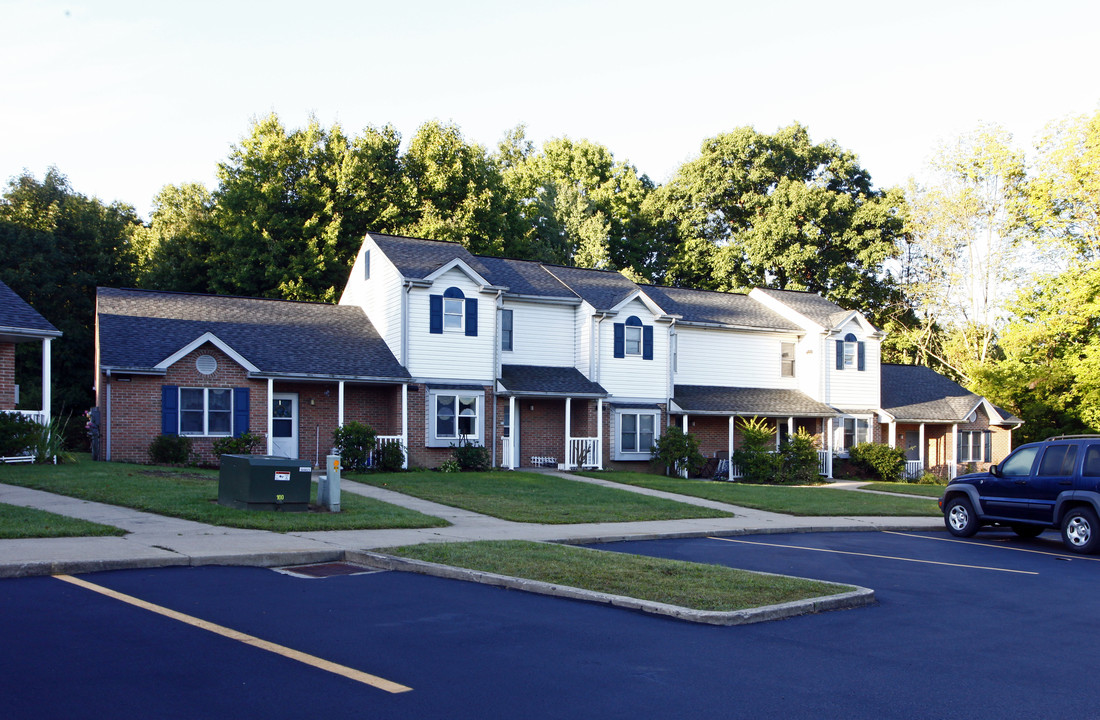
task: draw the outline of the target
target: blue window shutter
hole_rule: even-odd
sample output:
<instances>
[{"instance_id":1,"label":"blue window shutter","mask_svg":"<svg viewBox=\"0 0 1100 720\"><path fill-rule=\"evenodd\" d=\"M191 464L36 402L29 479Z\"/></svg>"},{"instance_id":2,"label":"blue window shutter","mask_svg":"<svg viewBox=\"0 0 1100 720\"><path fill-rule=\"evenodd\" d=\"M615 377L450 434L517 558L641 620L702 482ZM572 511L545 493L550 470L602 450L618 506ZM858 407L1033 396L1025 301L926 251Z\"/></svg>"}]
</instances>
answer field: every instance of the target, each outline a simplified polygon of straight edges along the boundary
<instances>
[{"instance_id":1,"label":"blue window shutter","mask_svg":"<svg viewBox=\"0 0 1100 720\"><path fill-rule=\"evenodd\" d=\"M836 370L842 370L844 365L844 340L836 340Z\"/></svg>"},{"instance_id":2,"label":"blue window shutter","mask_svg":"<svg viewBox=\"0 0 1100 720\"><path fill-rule=\"evenodd\" d=\"M984 449L984 453L983 462L991 462L991 446L992 432L988 430L983 431Z\"/></svg>"},{"instance_id":3,"label":"blue window shutter","mask_svg":"<svg viewBox=\"0 0 1100 720\"><path fill-rule=\"evenodd\" d=\"M614 323L614 347L613 354L615 358L625 358L625 325L622 323Z\"/></svg>"},{"instance_id":4,"label":"blue window shutter","mask_svg":"<svg viewBox=\"0 0 1100 720\"><path fill-rule=\"evenodd\" d=\"M861 341L857 343L857 371L865 371L865 343Z\"/></svg>"},{"instance_id":5,"label":"blue window shutter","mask_svg":"<svg viewBox=\"0 0 1100 720\"><path fill-rule=\"evenodd\" d=\"M653 360L653 326L643 326L643 359L648 360Z\"/></svg>"},{"instance_id":6,"label":"blue window shutter","mask_svg":"<svg viewBox=\"0 0 1100 720\"><path fill-rule=\"evenodd\" d=\"M430 333L435 334L442 334L443 330L443 295L430 295Z\"/></svg>"},{"instance_id":7,"label":"blue window shutter","mask_svg":"<svg viewBox=\"0 0 1100 720\"><path fill-rule=\"evenodd\" d=\"M241 435L250 431L249 425L250 417L250 392L248 387L233 388L233 433L234 437L240 437Z\"/></svg>"},{"instance_id":8,"label":"blue window shutter","mask_svg":"<svg viewBox=\"0 0 1100 720\"><path fill-rule=\"evenodd\" d=\"M477 318L478 306L478 302L476 298L470 298L465 300L465 336L477 336L478 332L478 323Z\"/></svg>"},{"instance_id":9,"label":"blue window shutter","mask_svg":"<svg viewBox=\"0 0 1100 720\"><path fill-rule=\"evenodd\" d=\"M179 419L179 403L178 386L163 385L162 388L162 428L161 433L165 435L178 435Z\"/></svg>"},{"instance_id":10,"label":"blue window shutter","mask_svg":"<svg viewBox=\"0 0 1100 720\"><path fill-rule=\"evenodd\" d=\"M956 451L956 458L962 463L965 456L970 461L969 454L970 432L958 432L957 435L958 439Z\"/></svg>"}]
</instances>

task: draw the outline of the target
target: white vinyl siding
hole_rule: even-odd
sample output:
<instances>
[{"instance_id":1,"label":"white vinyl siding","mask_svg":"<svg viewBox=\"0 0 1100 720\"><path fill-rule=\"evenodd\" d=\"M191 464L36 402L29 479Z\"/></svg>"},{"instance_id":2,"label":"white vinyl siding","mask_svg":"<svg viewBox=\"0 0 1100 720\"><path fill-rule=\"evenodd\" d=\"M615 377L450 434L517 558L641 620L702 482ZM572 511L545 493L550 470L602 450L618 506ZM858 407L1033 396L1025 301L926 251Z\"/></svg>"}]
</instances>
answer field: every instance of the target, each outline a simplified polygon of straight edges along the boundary
<instances>
[{"instance_id":1,"label":"white vinyl siding","mask_svg":"<svg viewBox=\"0 0 1100 720\"><path fill-rule=\"evenodd\" d=\"M599 340L600 365L599 382L610 394L624 397L659 398L663 402L670 394L668 370L668 336L667 325L656 325L653 321L653 315L641 301L635 300L621 309L616 317L604 320L600 327ZM638 317L644 325L653 326L653 360L645 360L642 355L628 355L622 358L614 358L614 322L622 323L632 315Z\"/></svg>"},{"instance_id":2,"label":"white vinyl siding","mask_svg":"<svg viewBox=\"0 0 1100 720\"><path fill-rule=\"evenodd\" d=\"M464 273L457 269L452 269L435 280L431 288L414 288L409 294L409 309L408 370L414 377L469 380L489 385L494 377L494 365L496 336L495 329L495 304L491 295L480 295L476 284ZM462 291L466 299L478 299L478 336L468 336L458 329L444 328L444 333L430 334L430 295L440 295L451 286Z\"/></svg>"},{"instance_id":3,"label":"white vinyl siding","mask_svg":"<svg viewBox=\"0 0 1100 720\"><path fill-rule=\"evenodd\" d=\"M401 301L403 292L401 276L390 260L368 238L359 252L340 300L340 305L353 305L361 307L396 358L401 359ZM370 252L370 279L366 279L365 252Z\"/></svg>"},{"instance_id":4,"label":"white vinyl siding","mask_svg":"<svg viewBox=\"0 0 1100 720\"><path fill-rule=\"evenodd\" d=\"M688 326L678 326L678 342L676 384L771 388L797 388L797 376L803 369L796 364L796 377L782 377L780 359L782 343L796 341L797 337L727 330L695 328ZM796 344L796 359L800 355Z\"/></svg>"},{"instance_id":5,"label":"white vinyl siding","mask_svg":"<svg viewBox=\"0 0 1100 720\"><path fill-rule=\"evenodd\" d=\"M502 362L506 364L536 365L558 367L570 367L574 365L574 306L544 305L525 302L506 302L504 307L513 311L513 337L512 350L504 354Z\"/></svg>"},{"instance_id":6,"label":"white vinyl siding","mask_svg":"<svg viewBox=\"0 0 1100 720\"><path fill-rule=\"evenodd\" d=\"M866 331L856 320L852 320L824 342L825 370L827 377L827 394L824 402L839 408L872 408L879 406L881 377L880 364L880 345L879 340L867 337ZM864 370L860 372L855 365L838 370L836 366L837 340L841 340L849 333L855 336L858 342L864 342Z\"/></svg>"}]
</instances>

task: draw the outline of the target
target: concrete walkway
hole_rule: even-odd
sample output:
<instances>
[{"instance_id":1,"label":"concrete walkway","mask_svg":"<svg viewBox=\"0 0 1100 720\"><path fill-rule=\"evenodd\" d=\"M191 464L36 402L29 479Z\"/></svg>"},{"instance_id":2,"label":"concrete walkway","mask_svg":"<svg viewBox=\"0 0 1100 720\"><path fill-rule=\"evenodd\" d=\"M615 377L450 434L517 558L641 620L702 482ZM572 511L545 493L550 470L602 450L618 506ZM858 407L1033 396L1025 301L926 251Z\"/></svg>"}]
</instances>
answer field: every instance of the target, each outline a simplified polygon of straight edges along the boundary
<instances>
[{"instance_id":1,"label":"concrete walkway","mask_svg":"<svg viewBox=\"0 0 1100 720\"><path fill-rule=\"evenodd\" d=\"M343 479L341 491L373 498L448 520L450 527L417 529L326 531L287 533L217 527L0 483L0 503L34 508L122 528L130 533L123 537L100 537L0 540L0 577L89 572L100 570L189 565L245 565L266 567L341 560L350 552L419 543L495 539L520 539L579 543L715 535L884 529L901 530L927 530L943 528L942 520L934 517L797 517L743 508L709 500L550 471L559 477L731 512L732 517L654 521L552 525L510 522ZM837 487L838 491L856 488Z\"/></svg>"}]
</instances>

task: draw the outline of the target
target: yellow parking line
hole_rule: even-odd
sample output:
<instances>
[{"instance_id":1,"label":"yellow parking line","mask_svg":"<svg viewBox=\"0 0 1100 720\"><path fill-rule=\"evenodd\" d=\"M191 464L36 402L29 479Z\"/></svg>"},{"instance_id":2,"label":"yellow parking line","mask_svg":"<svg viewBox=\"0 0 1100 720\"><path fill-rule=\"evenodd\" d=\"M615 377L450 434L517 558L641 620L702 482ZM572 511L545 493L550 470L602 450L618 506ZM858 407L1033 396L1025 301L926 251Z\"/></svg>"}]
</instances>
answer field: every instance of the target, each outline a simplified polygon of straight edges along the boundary
<instances>
[{"instance_id":1,"label":"yellow parking line","mask_svg":"<svg viewBox=\"0 0 1100 720\"><path fill-rule=\"evenodd\" d=\"M857 556L881 559L887 559L900 561L972 569L978 569L1021 574L1038 575L1038 572L1025 571L984 566L950 563L891 556L835 550L802 546L759 542L719 537L710 537L707 539L719 540L729 542L780 548L805 550L837 554Z\"/></svg>"},{"instance_id":2,"label":"yellow parking line","mask_svg":"<svg viewBox=\"0 0 1100 720\"><path fill-rule=\"evenodd\" d=\"M234 630L139 599L69 575L55 575L58 579L129 604L249 645L371 686L392 693L409 692L412 688L302 652L298 651Z\"/></svg>"},{"instance_id":3,"label":"yellow parking line","mask_svg":"<svg viewBox=\"0 0 1100 720\"><path fill-rule=\"evenodd\" d=\"M976 543L984 547L1013 550L1012 551L1045 555L1056 558L1100 562L1100 558L1091 556L1042 551L1000 544L987 543ZM881 531L888 534L931 540L960 543L971 545L975 544L972 539L948 538L914 534L895 531Z\"/></svg>"}]
</instances>

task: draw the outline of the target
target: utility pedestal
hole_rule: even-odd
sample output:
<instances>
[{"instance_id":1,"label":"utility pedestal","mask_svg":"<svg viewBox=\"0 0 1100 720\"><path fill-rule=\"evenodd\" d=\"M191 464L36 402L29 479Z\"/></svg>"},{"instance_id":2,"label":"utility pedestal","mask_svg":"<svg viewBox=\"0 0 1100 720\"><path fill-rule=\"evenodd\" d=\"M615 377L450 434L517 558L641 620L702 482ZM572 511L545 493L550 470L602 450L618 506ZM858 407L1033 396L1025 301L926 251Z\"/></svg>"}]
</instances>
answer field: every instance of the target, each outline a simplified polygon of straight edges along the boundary
<instances>
[{"instance_id":1,"label":"utility pedestal","mask_svg":"<svg viewBox=\"0 0 1100 720\"><path fill-rule=\"evenodd\" d=\"M340 497L340 455L327 455L326 460L326 473L318 478L318 505L334 512L340 512L341 508Z\"/></svg>"}]
</instances>

